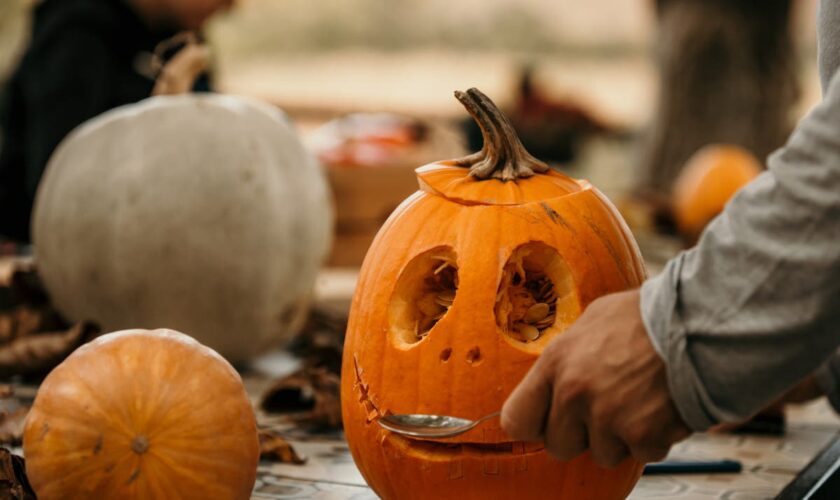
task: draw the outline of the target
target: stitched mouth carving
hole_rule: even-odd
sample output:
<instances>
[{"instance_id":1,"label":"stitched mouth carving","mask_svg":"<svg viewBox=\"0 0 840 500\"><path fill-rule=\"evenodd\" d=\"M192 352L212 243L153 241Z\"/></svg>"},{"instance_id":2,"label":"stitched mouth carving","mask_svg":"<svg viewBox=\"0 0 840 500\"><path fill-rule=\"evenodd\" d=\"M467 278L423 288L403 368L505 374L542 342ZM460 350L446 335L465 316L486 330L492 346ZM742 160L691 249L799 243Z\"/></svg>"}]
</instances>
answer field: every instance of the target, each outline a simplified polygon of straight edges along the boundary
<instances>
[{"instance_id":1,"label":"stitched mouth carving","mask_svg":"<svg viewBox=\"0 0 840 500\"><path fill-rule=\"evenodd\" d=\"M543 445L538 443L511 442L487 443L473 443L469 442L451 443L440 441L434 441L403 437L389 432L386 439L396 447L427 455L450 456L479 455L485 457L494 455L499 457L537 453L544 449Z\"/></svg>"},{"instance_id":2,"label":"stitched mouth carving","mask_svg":"<svg viewBox=\"0 0 840 500\"><path fill-rule=\"evenodd\" d=\"M420 453L426 455L442 456L473 455L489 456L493 455L504 456L538 453L544 449L543 445L538 443L526 443L517 441L487 442L449 442L444 439L438 440L430 440L414 438L408 438L388 431L382 430L386 433L383 437L383 444L387 442L397 448ZM359 365L358 358L354 356L355 383L354 388L359 395L358 403L365 408L368 425L378 425L379 418L389 414L388 410L381 411L377 404L373 401L369 385L363 382L362 375L362 370Z\"/></svg>"}]
</instances>

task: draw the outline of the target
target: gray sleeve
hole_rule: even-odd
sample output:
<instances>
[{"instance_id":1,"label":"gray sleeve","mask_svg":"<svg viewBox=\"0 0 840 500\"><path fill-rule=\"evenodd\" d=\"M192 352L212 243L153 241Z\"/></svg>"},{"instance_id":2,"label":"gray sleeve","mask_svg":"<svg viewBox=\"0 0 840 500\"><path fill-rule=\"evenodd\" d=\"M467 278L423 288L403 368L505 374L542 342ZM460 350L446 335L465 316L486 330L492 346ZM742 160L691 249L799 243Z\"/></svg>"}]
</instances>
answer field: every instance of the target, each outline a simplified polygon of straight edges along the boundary
<instances>
[{"instance_id":1,"label":"gray sleeve","mask_svg":"<svg viewBox=\"0 0 840 500\"><path fill-rule=\"evenodd\" d=\"M651 340L666 363L670 390L683 419L693 430L703 430L719 422L732 422L749 416L822 364L840 344L840 71L834 77L822 102L800 122L786 145L769 157L767 170L731 200L722 214L712 222L696 247L670 261L662 274L642 285L641 312Z\"/></svg>"}]
</instances>

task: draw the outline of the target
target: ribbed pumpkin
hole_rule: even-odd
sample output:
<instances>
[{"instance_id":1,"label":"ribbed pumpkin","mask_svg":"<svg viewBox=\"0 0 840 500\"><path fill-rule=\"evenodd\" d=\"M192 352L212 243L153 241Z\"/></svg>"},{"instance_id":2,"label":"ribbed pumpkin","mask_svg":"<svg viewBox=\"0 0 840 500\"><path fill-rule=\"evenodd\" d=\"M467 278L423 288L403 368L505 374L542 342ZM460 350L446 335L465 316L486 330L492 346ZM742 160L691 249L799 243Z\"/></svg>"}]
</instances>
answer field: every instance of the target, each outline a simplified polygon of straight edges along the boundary
<instances>
[{"instance_id":1,"label":"ribbed pumpkin","mask_svg":"<svg viewBox=\"0 0 840 500\"><path fill-rule=\"evenodd\" d=\"M672 207L675 221L681 234L690 244L696 241L707 224L723 210L726 204L736 192L762 172L762 168L758 160L748 151L738 146L723 144L713 144L700 149L689 159L675 183L672 195Z\"/></svg>"},{"instance_id":2,"label":"ribbed pumpkin","mask_svg":"<svg viewBox=\"0 0 840 500\"><path fill-rule=\"evenodd\" d=\"M23 441L27 475L40 500L100 499L104 500L161 499L243 500L250 498L259 459L259 449L255 416L239 375L221 356L187 336L170 330L130 330L105 335L81 347L51 372L40 387L25 424Z\"/></svg>"},{"instance_id":3,"label":"ribbed pumpkin","mask_svg":"<svg viewBox=\"0 0 840 500\"><path fill-rule=\"evenodd\" d=\"M306 152L291 124L279 110L257 101L213 93L154 97L106 113L79 127L57 148L38 189L33 217L33 235L39 272L58 309L72 320L95 320L106 330L168 327L192 335L233 362L243 361L296 332L319 268L329 249L332 219L327 183L315 159Z\"/></svg>"},{"instance_id":4,"label":"ribbed pumpkin","mask_svg":"<svg viewBox=\"0 0 840 500\"><path fill-rule=\"evenodd\" d=\"M586 455L565 463L551 459L539 443L512 442L501 430L497 419L459 437L438 441L409 440L382 430L376 422L383 415L395 413L427 413L473 418L497 411L552 337L560 336L590 302L602 295L635 287L643 281L646 272L635 241L614 206L587 181L576 181L551 169L525 152L508 121L485 95L474 89L456 95L481 126L485 148L467 158L428 165L416 170L421 189L406 200L385 223L366 256L351 310L342 366L342 403L345 431L355 461L370 486L384 499L624 499L639 478L643 465L628 459L612 470L599 467Z\"/></svg>"}]
</instances>

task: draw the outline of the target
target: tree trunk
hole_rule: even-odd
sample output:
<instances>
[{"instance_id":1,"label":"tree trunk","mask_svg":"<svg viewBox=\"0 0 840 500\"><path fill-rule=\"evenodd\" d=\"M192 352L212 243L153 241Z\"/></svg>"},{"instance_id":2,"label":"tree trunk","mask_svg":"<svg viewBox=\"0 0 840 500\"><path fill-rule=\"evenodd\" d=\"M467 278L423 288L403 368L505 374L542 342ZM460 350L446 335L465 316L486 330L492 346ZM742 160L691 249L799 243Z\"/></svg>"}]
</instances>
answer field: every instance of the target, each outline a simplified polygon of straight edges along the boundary
<instances>
[{"instance_id":1,"label":"tree trunk","mask_svg":"<svg viewBox=\"0 0 840 500\"><path fill-rule=\"evenodd\" d=\"M762 162L770 152L782 145L790 131L792 106L798 97L794 55L789 27L790 0L656 0L659 23L657 50L661 85L656 114L643 146L641 173L641 189L667 194L686 161L696 150L709 143L737 144L753 152Z\"/></svg>"}]
</instances>

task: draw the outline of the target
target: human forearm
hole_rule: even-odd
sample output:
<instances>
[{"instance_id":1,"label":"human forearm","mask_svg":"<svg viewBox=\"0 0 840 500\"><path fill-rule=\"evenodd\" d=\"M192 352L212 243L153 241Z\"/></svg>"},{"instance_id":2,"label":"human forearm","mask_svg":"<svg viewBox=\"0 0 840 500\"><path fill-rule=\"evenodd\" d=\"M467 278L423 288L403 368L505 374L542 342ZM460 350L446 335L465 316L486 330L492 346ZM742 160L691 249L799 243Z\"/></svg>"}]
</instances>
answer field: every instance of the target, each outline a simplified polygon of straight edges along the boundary
<instances>
[{"instance_id":1,"label":"human forearm","mask_svg":"<svg viewBox=\"0 0 840 500\"><path fill-rule=\"evenodd\" d=\"M649 334L668 365L669 386L684 420L697 431L722 421L734 421L748 416L814 370L839 345L840 333L836 327L840 318L840 183L840 78L836 75L825 99L797 128L787 145L769 159L769 170L744 189L711 225L697 247L670 262L663 274L643 286L641 308Z\"/></svg>"}]
</instances>

